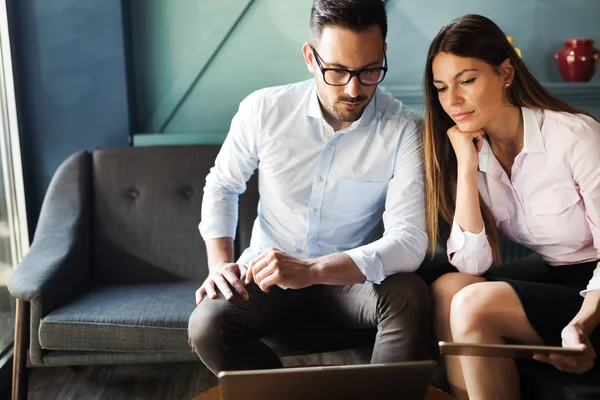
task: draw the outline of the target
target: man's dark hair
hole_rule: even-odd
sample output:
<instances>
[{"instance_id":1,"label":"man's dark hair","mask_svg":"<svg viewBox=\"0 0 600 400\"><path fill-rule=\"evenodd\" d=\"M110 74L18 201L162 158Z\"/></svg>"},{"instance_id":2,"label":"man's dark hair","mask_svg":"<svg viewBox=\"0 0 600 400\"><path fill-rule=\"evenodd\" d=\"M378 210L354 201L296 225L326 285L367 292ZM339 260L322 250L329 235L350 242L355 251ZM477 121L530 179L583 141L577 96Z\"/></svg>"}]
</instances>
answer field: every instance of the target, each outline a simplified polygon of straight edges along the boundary
<instances>
[{"instance_id":1,"label":"man's dark hair","mask_svg":"<svg viewBox=\"0 0 600 400\"><path fill-rule=\"evenodd\" d=\"M387 17L384 0L315 0L311 11L310 26L312 43L316 44L320 38L323 30L328 25L350 29L355 32L362 32L377 24L380 27L384 41L387 34Z\"/></svg>"}]
</instances>

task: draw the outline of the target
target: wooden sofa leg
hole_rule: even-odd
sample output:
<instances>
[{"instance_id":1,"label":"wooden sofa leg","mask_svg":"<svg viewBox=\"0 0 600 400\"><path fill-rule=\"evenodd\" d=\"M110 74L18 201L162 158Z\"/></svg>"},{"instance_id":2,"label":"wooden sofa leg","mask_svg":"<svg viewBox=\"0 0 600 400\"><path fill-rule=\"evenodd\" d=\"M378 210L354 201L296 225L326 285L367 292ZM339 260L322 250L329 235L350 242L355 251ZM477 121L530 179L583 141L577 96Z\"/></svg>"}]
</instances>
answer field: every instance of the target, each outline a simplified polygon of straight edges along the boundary
<instances>
[{"instance_id":1,"label":"wooden sofa leg","mask_svg":"<svg viewBox=\"0 0 600 400\"><path fill-rule=\"evenodd\" d=\"M27 353L29 345L30 317L30 307L29 303L18 299L16 305L16 313L15 336L13 364L12 400L27 400L28 381L27 358Z\"/></svg>"}]
</instances>

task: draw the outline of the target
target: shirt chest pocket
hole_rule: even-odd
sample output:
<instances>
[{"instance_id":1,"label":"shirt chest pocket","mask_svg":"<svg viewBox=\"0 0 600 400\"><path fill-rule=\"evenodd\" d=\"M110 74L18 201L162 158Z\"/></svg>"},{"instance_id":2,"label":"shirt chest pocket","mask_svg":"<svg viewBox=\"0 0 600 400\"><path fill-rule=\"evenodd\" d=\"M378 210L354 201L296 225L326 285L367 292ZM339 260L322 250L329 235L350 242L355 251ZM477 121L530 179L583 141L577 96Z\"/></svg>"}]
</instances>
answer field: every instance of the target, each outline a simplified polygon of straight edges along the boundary
<instances>
[{"instance_id":1,"label":"shirt chest pocket","mask_svg":"<svg viewBox=\"0 0 600 400\"><path fill-rule=\"evenodd\" d=\"M349 218L353 218L359 216L363 216L374 213L384 205L386 192L388 181L364 181L349 179L339 179L336 183L331 192L330 201L330 205L336 214Z\"/></svg>"},{"instance_id":2,"label":"shirt chest pocket","mask_svg":"<svg viewBox=\"0 0 600 400\"><path fill-rule=\"evenodd\" d=\"M530 220L528 224L531 228L533 236L537 239L539 244L554 245L571 245L582 241L585 235L587 224L585 217L585 211L580 203L581 199L577 191L571 187L560 187L547 191L543 191L531 197L529 206L530 214Z\"/></svg>"},{"instance_id":3,"label":"shirt chest pocket","mask_svg":"<svg viewBox=\"0 0 600 400\"><path fill-rule=\"evenodd\" d=\"M547 215L558 216L579 202L580 198L579 194L572 188L558 188L548 192L545 191L537 194L531 198L531 202L529 206L531 214L538 216L543 216Z\"/></svg>"}]
</instances>

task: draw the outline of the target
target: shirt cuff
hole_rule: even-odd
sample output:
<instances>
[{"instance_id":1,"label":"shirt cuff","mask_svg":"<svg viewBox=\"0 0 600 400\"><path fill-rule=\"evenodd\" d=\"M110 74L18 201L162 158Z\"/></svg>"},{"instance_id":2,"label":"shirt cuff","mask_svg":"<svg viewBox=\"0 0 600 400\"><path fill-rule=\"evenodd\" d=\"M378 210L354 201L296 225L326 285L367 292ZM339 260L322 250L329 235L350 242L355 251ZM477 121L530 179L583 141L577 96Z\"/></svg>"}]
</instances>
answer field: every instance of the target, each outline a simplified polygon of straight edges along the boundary
<instances>
[{"instance_id":1,"label":"shirt cuff","mask_svg":"<svg viewBox=\"0 0 600 400\"><path fill-rule=\"evenodd\" d=\"M383 270L383 265L376 252L376 251L366 246L361 247L349 250L344 253L351 257L361 272L366 277L366 281L375 284L380 284L386 277Z\"/></svg>"},{"instance_id":2,"label":"shirt cuff","mask_svg":"<svg viewBox=\"0 0 600 400\"><path fill-rule=\"evenodd\" d=\"M453 221L451 233L447 245L449 253L454 253L464 248L466 251L478 251L483 250L487 242L487 238L485 230L485 225L479 233L463 232L459 225L454 221Z\"/></svg>"},{"instance_id":3,"label":"shirt cuff","mask_svg":"<svg viewBox=\"0 0 600 400\"><path fill-rule=\"evenodd\" d=\"M198 228L203 239L205 241L212 239L227 237L235 239L237 222L236 218L224 216L219 216L209 219L211 220L203 220L199 223Z\"/></svg>"},{"instance_id":4,"label":"shirt cuff","mask_svg":"<svg viewBox=\"0 0 600 400\"><path fill-rule=\"evenodd\" d=\"M595 270L591 279L588 284L587 288L584 290L580 292L580 295L585 297L585 293L595 290L600 290L600 263L599 263Z\"/></svg>"}]
</instances>

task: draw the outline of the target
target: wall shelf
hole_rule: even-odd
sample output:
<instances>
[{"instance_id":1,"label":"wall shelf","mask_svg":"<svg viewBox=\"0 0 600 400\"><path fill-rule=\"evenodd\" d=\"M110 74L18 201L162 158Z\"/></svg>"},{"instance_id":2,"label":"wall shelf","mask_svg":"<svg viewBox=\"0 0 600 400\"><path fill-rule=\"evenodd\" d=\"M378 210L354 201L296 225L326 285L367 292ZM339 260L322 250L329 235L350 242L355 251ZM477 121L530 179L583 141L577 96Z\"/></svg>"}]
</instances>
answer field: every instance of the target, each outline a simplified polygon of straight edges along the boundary
<instances>
[{"instance_id":1,"label":"wall shelf","mask_svg":"<svg viewBox=\"0 0 600 400\"><path fill-rule=\"evenodd\" d=\"M600 105L600 83L549 83L545 85L549 90L560 98L570 103L585 105Z\"/></svg>"},{"instance_id":2,"label":"wall shelf","mask_svg":"<svg viewBox=\"0 0 600 400\"><path fill-rule=\"evenodd\" d=\"M133 146L136 147L152 146L175 145L189 145L200 144L204 145L211 144L222 144L228 132L198 132L176 133L167 132L169 133L137 133L133 135Z\"/></svg>"},{"instance_id":3,"label":"wall shelf","mask_svg":"<svg viewBox=\"0 0 600 400\"><path fill-rule=\"evenodd\" d=\"M550 83L543 83L545 87L549 89L554 94L563 100L575 106L586 106L591 105L600 106L600 83L573 83L554 82ZM422 106L424 103L424 98L421 86L415 85L382 85L382 89L409 106Z\"/></svg>"}]
</instances>

